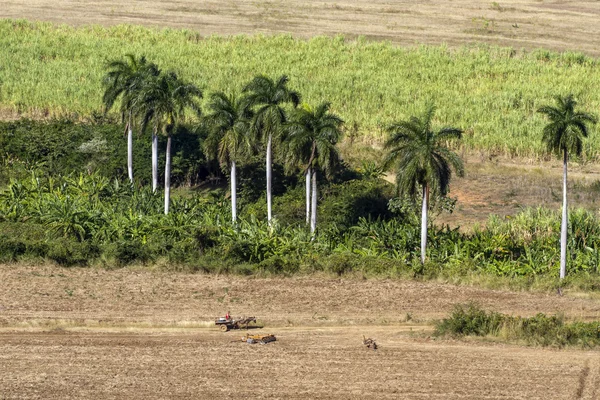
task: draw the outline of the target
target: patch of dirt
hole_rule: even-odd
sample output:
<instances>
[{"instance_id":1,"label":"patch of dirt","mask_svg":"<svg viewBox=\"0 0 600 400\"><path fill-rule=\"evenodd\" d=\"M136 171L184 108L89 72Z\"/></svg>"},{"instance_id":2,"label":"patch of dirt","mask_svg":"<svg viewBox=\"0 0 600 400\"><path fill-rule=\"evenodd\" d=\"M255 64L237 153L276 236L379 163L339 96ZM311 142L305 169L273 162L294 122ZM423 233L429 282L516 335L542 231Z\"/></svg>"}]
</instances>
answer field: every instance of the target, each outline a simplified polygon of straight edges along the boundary
<instances>
[{"instance_id":1,"label":"patch of dirt","mask_svg":"<svg viewBox=\"0 0 600 400\"><path fill-rule=\"evenodd\" d=\"M174 3L157 0L140 0L132 2L122 2L115 0L91 1L61 0L9 0L2 3L0 18L23 18L75 25L90 24L112 25L119 24L140 24L149 26L191 28L203 35L220 34L220 35L290 33L298 37L341 34L350 38L361 36L374 40L386 40L403 45L434 44L444 43L453 46L479 42L508 46L518 49L546 48L556 50L576 50L598 56L600 52L600 2L592 0L580 0L564 2L542 2L538 0L509 0L497 2L479 2L471 0L432 0L427 2L375 0L368 2L357 0L341 0L317 2L302 0L287 1L221 0L201 1L181 0Z\"/></svg>"},{"instance_id":2,"label":"patch of dirt","mask_svg":"<svg viewBox=\"0 0 600 400\"><path fill-rule=\"evenodd\" d=\"M457 203L453 214L442 214L435 218L436 225L447 224L452 227L459 227L465 231L477 224L484 225L491 213L502 217L515 215L526 207L537 207L541 206L559 211L562 206L562 164L558 161L530 161L517 159L509 160L503 159L492 161L480 159L472 156L465 156L465 178L453 177L450 194L451 197L457 198ZM568 173L568 206L575 208L581 207L596 212L600 205L600 172L598 164L584 164L570 163Z\"/></svg>"}]
</instances>

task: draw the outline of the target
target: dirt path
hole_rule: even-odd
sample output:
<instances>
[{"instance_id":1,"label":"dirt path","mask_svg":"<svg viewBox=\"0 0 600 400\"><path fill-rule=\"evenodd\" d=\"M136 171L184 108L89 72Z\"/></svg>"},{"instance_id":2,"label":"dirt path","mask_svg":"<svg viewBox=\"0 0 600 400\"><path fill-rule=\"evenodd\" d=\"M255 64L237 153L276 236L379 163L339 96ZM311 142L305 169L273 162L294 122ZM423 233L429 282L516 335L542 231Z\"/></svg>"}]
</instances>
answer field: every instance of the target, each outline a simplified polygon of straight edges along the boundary
<instances>
[{"instance_id":1,"label":"dirt path","mask_svg":"<svg viewBox=\"0 0 600 400\"><path fill-rule=\"evenodd\" d=\"M223 0L166 2L158 0L141 0L126 2L115 0L91 1L69 0L4 0L0 9L0 18L24 18L77 25L92 23L106 25L129 23L153 26L191 28L205 35L216 34L229 35L245 33L290 33L299 37L341 34L351 38L361 35L373 40L388 40L405 46L426 43L455 45L480 42L510 46L516 48L545 48L557 50L581 51L594 55L600 55L600 2L593 0L557 1L522 0L489 1L457 0L432 0L427 2L374 0L368 2L357 0L314 1L302 0L287 1Z\"/></svg>"},{"instance_id":2,"label":"dirt path","mask_svg":"<svg viewBox=\"0 0 600 400\"><path fill-rule=\"evenodd\" d=\"M537 349L475 340L459 341L431 339L431 319L445 316L454 304L474 300L488 308L517 315L564 312L567 317L578 319L600 319L600 299L488 290L437 283L391 280L334 279L325 277L276 278L248 278L123 269L114 271L46 266L4 266L0 266L0 399L116 398L147 399L182 398L331 399L396 398L417 399L594 399L600 392L600 367L598 351ZM277 342L266 345L251 345L240 342L241 331L222 333L212 325L213 318L229 310L235 315L256 315L264 328L250 331L277 334ZM363 335L375 338L381 347L376 351L366 349L361 343Z\"/></svg>"}]
</instances>

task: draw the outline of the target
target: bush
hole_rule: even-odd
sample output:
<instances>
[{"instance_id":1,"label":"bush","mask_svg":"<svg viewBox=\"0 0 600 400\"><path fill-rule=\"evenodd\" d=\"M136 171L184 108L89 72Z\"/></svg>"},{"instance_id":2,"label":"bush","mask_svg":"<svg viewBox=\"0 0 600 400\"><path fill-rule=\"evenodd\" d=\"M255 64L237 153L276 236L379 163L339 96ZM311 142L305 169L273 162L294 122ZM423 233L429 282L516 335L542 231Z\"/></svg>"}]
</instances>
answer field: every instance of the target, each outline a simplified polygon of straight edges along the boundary
<instances>
[{"instance_id":1,"label":"bush","mask_svg":"<svg viewBox=\"0 0 600 400\"><path fill-rule=\"evenodd\" d=\"M471 303L465 306L461 305L456 305L450 317L443 320L436 325L436 334L441 335L447 335L460 336L469 335L484 336L497 333L504 322L504 318L501 314L494 312L487 312L474 303Z\"/></svg>"},{"instance_id":2,"label":"bush","mask_svg":"<svg viewBox=\"0 0 600 400\"><path fill-rule=\"evenodd\" d=\"M10 122L0 122L0 145L2 162L16 165L20 162L30 166L36 166L42 170L45 175L54 175L58 172L62 175L98 172L105 177L123 179L127 178L126 161L127 148L123 133L124 125L102 118L96 118L85 123L76 123L70 120L35 121L26 119ZM189 185L196 184L208 175L200 145L204 134L201 130L197 132L185 126L179 126L173 136L172 151L172 184L177 185ZM133 143L134 159L134 172L137 184L148 184L151 179L151 141L139 136ZM165 148L166 138L159 136L159 148ZM159 157L159 171L164 170L164 159ZM6 181L8 177L2 172L0 179Z\"/></svg>"},{"instance_id":3,"label":"bush","mask_svg":"<svg viewBox=\"0 0 600 400\"><path fill-rule=\"evenodd\" d=\"M394 215L388 208L388 202L393 197L394 189L392 185L382 180L354 180L338 184L334 184L329 187L322 189L320 196L322 200L320 205L318 218L319 222L322 226L335 225L344 230L356 224L362 218L372 219L371 220L392 218Z\"/></svg>"},{"instance_id":4,"label":"bush","mask_svg":"<svg viewBox=\"0 0 600 400\"><path fill-rule=\"evenodd\" d=\"M290 275L298 272L300 268L300 264L298 260L288 258L288 257L277 256L273 256L264 260L258 264L258 269L264 272L275 274L283 274Z\"/></svg>"},{"instance_id":5,"label":"bush","mask_svg":"<svg viewBox=\"0 0 600 400\"><path fill-rule=\"evenodd\" d=\"M32 223L4 222L0 224L0 255L0 261L5 262L14 262L25 256L41 257L45 257L49 247L45 241L45 229L43 225Z\"/></svg>"},{"instance_id":6,"label":"bush","mask_svg":"<svg viewBox=\"0 0 600 400\"><path fill-rule=\"evenodd\" d=\"M17 261L18 258L26 253L27 249L27 245L22 241L18 239L15 240L4 235L0 235L0 262L10 262Z\"/></svg>"},{"instance_id":7,"label":"bush","mask_svg":"<svg viewBox=\"0 0 600 400\"><path fill-rule=\"evenodd\" d=\"M467 305L457 305L449 318L443 320L436 325L435 335L466 336L470 335L479 336L500 336L510 341L522 341L531 345L563 347L569 345L578 345L584 347L591 347L600 345L600 322L581 322L565 323L563 316L547 316L541 313L529 318L515 317L491 311L487 312L476 305L472 303Z\"/></svg>"},{"instance_id":8,"label":"bush","mask_svg":"<svg viewBox=\"0 0 600 400\"><path fill-rule=\"evenodd\" d=\"M153 255L151 249L146 245L137 240L122 240L115 243L114 253L114 257L119 266L124 266L136 262L140 262L145 263L153 259Z\"/></svg>"},{"instance_id":9,"label":"bush","mask_svg":"<svg viewBox=\"0 0 600 400\"><path fill-rule=\"evenodd\" d=\"M59 239L48 243L48 250L46 257L51 260L62 266L87 266L93 260L100 256L101 252L99 247L97 245L87 242L78 242L66 239Z\"/></svg>"}]
</instances>

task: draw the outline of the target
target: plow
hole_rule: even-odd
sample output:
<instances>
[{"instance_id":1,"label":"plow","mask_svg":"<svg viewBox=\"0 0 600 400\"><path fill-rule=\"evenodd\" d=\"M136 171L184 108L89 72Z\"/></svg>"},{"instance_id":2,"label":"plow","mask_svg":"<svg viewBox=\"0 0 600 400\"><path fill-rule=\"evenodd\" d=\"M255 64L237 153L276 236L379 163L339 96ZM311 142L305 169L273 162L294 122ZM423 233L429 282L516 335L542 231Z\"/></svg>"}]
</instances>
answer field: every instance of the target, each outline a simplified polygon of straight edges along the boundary
<instances>
[{"instance_id":1,"label":"plow","mask_svg":"<svg viewBox=\"0 0 600 400\"><path fill-rule=\"evenodd\" d=\"M247 334L242 337L242 342L245 342L251 344L258 343L262 344L266 344L270 342L276 341L276 339L275 335L269 334L257 334L253 335L249 334Z\"/></svg>"}]
</instances>

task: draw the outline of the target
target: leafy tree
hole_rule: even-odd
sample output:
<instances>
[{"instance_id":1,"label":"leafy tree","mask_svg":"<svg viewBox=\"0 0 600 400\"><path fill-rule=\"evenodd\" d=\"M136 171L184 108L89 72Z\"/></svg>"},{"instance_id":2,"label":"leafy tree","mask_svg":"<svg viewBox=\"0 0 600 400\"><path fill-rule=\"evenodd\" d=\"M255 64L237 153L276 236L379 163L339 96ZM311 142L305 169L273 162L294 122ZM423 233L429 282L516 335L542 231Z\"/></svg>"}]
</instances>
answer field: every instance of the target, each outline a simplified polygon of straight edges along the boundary
<instances>
[{"instance_id":1,"label":"leafy tree","mask_svg":"<svg viewBox=\"0 0 600 400\"><path fill-rule=\"evenodd\" d=\"M157 135L160 130L167 137L165 171L165 201L164 212L168 215L170 200L171 141L171 136L178 121L183 118L186 109L191 109L199 116L201 112L200 105L198 101L202 96L202 91L197 87L180 79L175 72L162 73L147 82L141 90L136 101L136 108L142 116L142 130L151 122L153 125L153 191L157 186L157 156L155 160L154 143L158 144Z\"/></svg>"},{"instance_id":2,"label":"leafy tree","mask_svg":"<svg viewBox=\"0 0 600 400\"><path fill-rule=\"evenodd\" d=\"M564 97L556 96L556 107L547 105L539 108L538 112L546 115L550 121L543 129L543 134L542 141L546 144L548 151L555 153L563 158L563 197L561 231L561 247L560 278L563 279L566 274L566 253L568 220L567 201L567 171L568 153L575 153L578 157L582 152L582 140L588 136L588 124L595 124L597 121L594 115L583 112L579 112L575 110L577 103L573 98L572 94Z\"/></svg>"},{"instance_id":3,"label":"leafy tree","mask_svg":"<svg viewBox=\"0 0 600 400\"><path fill-rule=\"evenodd\" d=\"M222 92L218 92L211 95L208 105L210 112L205 118L209 131L209 137L204 141L205 153L217 158L222 168L230 167L232 219L235 223L237 216L237 194L236 163L251 147L250 131L253 114L246 99L242 98L229 97Z\"/></svg>"},{"instance_id":4,"label":"leafy tree","mask_svg":"<svg viewBox=\"0 0 600 400\"><path fill-rule=\"evenodd\" d=\"M430 192L443 196L447 194L453 168L460 177L464 174L463 163L459 156L446 147L446 141L454 139L461 139L463 130L451 127L445 127L438 131L432 130L431 124L436 108L431 103L421 117L412 117L408 120L393 123L388 129L390 135L384 146L387 152L384 162L385 167L395 166L396 172L396 180L399 192L413 197L417 195L417 187L420 186L422 197L421 239L421 263L425 262L427 239L427 217Z\"/></svg>"},{"instance_id":5,"label":"leafy tree","mask_svg":"<svg viewBox=\"0 0 600 400\"><path fill-rule=\"evenodd\" d=\"M257 75L243 90L250 105L256 109L252 123L253 132L264 142L266 142L266 168L267 190L267 209L268 221L270 222L272 218L272 201L271 197L272 175L272 151L273 139L278 140L283 130L283 126L287 119L286 113L283 107L284 103L292 103L295 108L300 103L300 93L291 90L287 87L288 77L283 75L275 81L263 75Z\"/></svg>"},{"instance_id":6,"label":"leafy tree","mask_svg":"<svg viewBox=\"0 0 600 400\"><path fill-rule=\"evenodd\" d=\"M115 60L108 63L107 70L108 70L103 79L103 85L105 89L103 96L103 102L106 112L112 108L117 100L121 97L120 111L123 119L127 118L126 128L127 134L128 175L129 179L133 184L133 132L132 128L133 122L133 114L134 100L138 95L140 90L151 77L157 76L159 72L158 68L155 63L148 62L144 56L137 58L131 54L126 54L124 60Z\"/></svg>"},{"instance_id":7,"label":"leafy tree","mask_svg":"<svg viewBox=\"0 0 600 400\"><path fill-rule=\"evenodd\" d=\"M329 112L330 103L322 103L315 108L305 105L294 113L290 123L286 127L287 139L286 137L288 161L293 165L301 165L305 168L306 184L306 212L307 224L310 220L311 233L315 233L317 220L317 171L321 170L329 175L339 157L336 145L342 134L340 128L343 122L340 117ZM310 200L311 178L312 180L312 203Z\"/></svg>"}]
</instances>

